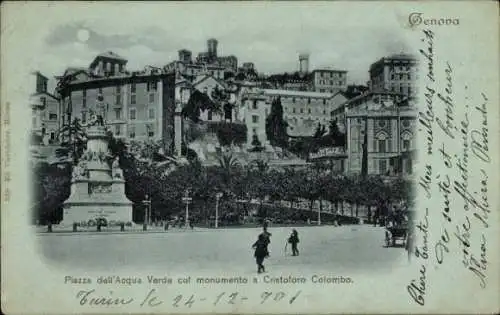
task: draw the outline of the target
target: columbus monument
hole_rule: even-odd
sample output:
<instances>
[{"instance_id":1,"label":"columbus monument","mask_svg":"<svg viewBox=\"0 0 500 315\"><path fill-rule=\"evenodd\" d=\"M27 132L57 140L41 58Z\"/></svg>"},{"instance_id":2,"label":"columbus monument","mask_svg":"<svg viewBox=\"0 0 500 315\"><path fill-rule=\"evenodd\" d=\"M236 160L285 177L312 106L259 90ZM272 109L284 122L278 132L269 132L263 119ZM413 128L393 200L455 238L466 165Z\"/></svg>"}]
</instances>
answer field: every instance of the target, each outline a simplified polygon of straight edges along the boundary
<instances>
[{"instance_id":1,"label":"columbus monument","mask_svg":"<svg viewBox=\"0 0 500 315\"><path fill-rule=\"evenodd\" d=\"M87 147L77 164L73 167L71 185L71 192L69 197L64 203L63 219L61 225L72 225L73 223L94 222L98 219L103 219L108 222L127 223L132 223L132 202L125 196L125 182L122 170L119 165L119 161L117 157L111 162L112 158L108 151L109 137L105 126L104 113L97 112L92 114L90 122L86 125Z\"/></svg>"}]
</instances>

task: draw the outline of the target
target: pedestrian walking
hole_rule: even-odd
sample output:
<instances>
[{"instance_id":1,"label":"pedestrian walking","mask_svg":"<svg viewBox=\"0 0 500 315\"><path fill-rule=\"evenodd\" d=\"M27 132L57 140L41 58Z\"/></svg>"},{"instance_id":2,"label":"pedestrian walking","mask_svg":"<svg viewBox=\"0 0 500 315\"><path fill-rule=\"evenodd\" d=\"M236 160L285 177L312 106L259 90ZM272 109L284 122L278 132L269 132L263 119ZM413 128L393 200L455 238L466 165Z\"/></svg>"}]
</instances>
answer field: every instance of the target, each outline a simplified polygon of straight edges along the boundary
<instances>
[{"instance_id":1,"label":"pedestrian walking","mask_svg":"<svg viewBox=\"0 0 500 315\"><path fill-rule=\"evenodd\" d=\"M258 269L258 273L260 273L265 272L265 268L263 264L264 260L268 255L268 252L267 247L268 243L266 237L262 232L260 235L259 233L258 239L252 246L255 250L254 255Z\"/></svg>"},{"instance_id":2,"label":"pedestrian walking","mask_svg":"<svg viewBox=\"0 0 500 315\"><path fill-rule=\"evenodd\" d=\"M267 231L267 225L264 225L263 230L263 232L259 235L262 235L263 239L264 239L266 252L266 257L269 257L270 255L268 248L268 245L271 243L270 238L272 235L271 233Z\"/></svg>"},{"instance_id":3,"label":"pedestrian walking","mask_svg":"<svg viewBox=\"0 0 500 315\"><path fill-rule=\"evenodd\" d=\"M299 251L297 247L297 245L299 242L298 232L294 229L293 229L292 233L288 239L288 243L290 243L292 248L292 256L297 256L299 255Z\"/></svg>"}]
</instances>

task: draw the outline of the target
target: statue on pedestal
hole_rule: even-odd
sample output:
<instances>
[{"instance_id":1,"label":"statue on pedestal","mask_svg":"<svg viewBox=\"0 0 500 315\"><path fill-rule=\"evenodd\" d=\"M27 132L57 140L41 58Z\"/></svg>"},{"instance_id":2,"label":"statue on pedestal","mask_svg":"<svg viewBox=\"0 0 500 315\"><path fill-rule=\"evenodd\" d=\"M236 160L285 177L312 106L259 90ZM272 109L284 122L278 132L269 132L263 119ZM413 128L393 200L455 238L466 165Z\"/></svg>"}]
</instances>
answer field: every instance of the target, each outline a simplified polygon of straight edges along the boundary
<instances>
[{"instance_id":1,"label":"statue on pedestal","mask_svg":"<svg viewBox=\"0 0 500 315\"><path fill-rule=\"evenodd\" d=\"M120 168L119 163L119 157L116 157L113 162L112 165L112 178L124 179L123 178L123 170Z\"/></svg>"},{"instance_id":2,"label":"statue on pedestal","mask_svg":"<svg viewBox=\"0 0 500 315\"><path fill-rule=\"evenodd\" d=\"M74 180L87 178L87 166L86 164L82 159L79 163L74 166L72 173L72 179Z\"/></svg>"}]
</instances>

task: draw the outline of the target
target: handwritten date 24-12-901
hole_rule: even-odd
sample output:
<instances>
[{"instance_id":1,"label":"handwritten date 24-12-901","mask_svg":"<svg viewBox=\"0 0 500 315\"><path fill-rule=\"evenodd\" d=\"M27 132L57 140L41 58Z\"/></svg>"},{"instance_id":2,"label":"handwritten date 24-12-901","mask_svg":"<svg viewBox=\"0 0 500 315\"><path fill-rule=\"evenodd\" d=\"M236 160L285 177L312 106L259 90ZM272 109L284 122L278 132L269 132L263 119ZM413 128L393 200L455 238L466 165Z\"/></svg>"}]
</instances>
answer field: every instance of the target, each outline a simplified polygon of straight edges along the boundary
<instances>
[{"instance_id":1,"label":"handwritten date 24-12-901","mask_svg":"<svg viewBox=\"0 0 500 315\"><path fill-rule=\"evenodd\" d=\"M161 296L156 289L150 289L143 298L137 299L132 297L116 296L113 291L109 291L108 294L99 294L93 289L89 290L80 290L75 297L78 301L80 306L89 306L116 307L136 304L141 307L152 308L170 304L171 307L178 308L183 307L190 308L195 304L203 304L207 306L215 306L225 304L229 305L242 304L246 301L255 300L253 301L261 304L270 303L284 303L293 304L297 298L301 295L301 289L291 294L281 291L276 292L266 291L262 292L257 298L253 297L247 296L239 292L230 292L232 293L222 292L213 296L205 296L185 295L177 294L170 297Z\"/></svg>"}]
</instances>

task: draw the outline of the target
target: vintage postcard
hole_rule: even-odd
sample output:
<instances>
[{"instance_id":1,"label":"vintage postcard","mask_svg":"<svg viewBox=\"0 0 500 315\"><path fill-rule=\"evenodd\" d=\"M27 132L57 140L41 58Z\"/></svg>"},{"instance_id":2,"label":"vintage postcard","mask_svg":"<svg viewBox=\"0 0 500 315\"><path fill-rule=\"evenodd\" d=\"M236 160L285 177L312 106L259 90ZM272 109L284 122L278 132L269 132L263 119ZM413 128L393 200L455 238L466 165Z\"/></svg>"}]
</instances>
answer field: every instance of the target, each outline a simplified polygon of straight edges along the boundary
<instances>
[{"instance_id":1,"label":"vintage postcard","mask_svg":"<svg viewBox=\"0 0 500 315\"><path fill-rule=\"evenodd\" d=\"M499 8L494 1L185 2L6 2L1 5L1 307L6 314L231 314L460 313L496 313L500 311L499 219Z\"/></svg>"}]
</instances>

